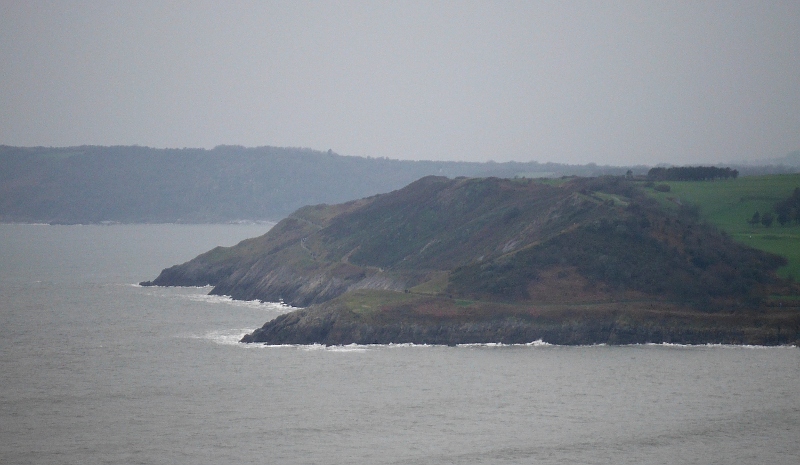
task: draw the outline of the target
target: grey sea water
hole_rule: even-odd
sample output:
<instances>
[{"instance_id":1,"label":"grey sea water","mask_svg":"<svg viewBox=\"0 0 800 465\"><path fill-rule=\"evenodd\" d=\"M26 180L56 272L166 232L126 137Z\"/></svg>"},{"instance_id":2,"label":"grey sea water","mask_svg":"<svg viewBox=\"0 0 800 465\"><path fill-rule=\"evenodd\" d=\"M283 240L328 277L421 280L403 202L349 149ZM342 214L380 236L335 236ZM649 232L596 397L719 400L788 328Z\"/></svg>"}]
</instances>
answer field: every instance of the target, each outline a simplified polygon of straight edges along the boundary
<instances>
[{"instance_id":1,"label":"grey sea water","mask_svg":"<svg viewBox=\"0 0 800 465\"><path fill-rule=\"evenodd\" d=\"M288 309L280 306L205 296L209 289L141 288L133 283L153 278L162 268L184 261L216 245L228 245L268 230L265 225L144 225L76 226L0 225L0 312L3 332L0 338L0 464L210 464L241 463L310 464L522 464L609 463L800 464L800 350L793 348L642 346L613 347L499 346L430 347L426 346L271 347L237 344L239 337Z\"/></svg>"}]
</instances>

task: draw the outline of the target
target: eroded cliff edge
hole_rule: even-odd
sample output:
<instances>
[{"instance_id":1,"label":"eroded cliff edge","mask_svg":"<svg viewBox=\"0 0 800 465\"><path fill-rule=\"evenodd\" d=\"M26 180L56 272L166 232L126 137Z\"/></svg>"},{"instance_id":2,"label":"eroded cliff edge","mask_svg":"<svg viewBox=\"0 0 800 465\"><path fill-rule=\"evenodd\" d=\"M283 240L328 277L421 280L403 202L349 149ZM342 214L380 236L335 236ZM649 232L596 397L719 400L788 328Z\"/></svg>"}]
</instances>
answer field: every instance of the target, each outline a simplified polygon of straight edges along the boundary
<instances>
[{"instance_id":1,"label":"eroded cliff edge","mask_svg":"<svg viewBox=\"0 0 800 465\"><path fill-rule=\"evenodd\" d=\"M506 304L450 301L422 296L410 296L405 305L392 304L393 296L381 295L381 291L360 291L327 303L281 315L243 338L242 342L274 344L308 344L317 343L326 345L411 343L448 345L482 343L525 344L535 341L564 345L668 343L683 344L730 344L763 345L798 344L798 308L774 308L759 311L709 312L664 302L607 302L584 305L510 305ZM367 306L358 304L358 300L375 301L383 298L390 304Z\"/></svg>"}]
</instances>

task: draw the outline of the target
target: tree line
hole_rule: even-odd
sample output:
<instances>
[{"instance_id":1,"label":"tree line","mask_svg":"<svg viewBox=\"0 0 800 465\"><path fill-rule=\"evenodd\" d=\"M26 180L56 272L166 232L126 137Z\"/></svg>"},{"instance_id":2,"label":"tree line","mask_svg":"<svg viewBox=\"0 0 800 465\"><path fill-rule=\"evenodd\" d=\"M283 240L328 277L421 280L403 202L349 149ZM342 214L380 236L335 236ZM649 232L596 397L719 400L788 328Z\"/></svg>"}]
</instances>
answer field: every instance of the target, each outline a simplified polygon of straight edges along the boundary
<instances>
[{"instance_id":1,"label":"tree line","mask_svg":"<svg viewBox=\"0 0 800 465\"><path fill-rule=\"evenodd\" d=\"M780 225L784 226L793 222L800 224L800 187L796 187L793 192L789 197L778 202L774 206L775 215L771 212L766 212L762 214L757 210L747 222L754 226L761 224L768 228L777 220Z\"/></svg>"},{"instance_id":2,"label":"tree line","mask_svg":"<svg viewBox=\"0 0 800 465\"><path fill-rule=\"evenodd\" d=\"M774 206L778 222L783 226L791 221L793 221L800 224L800 187L796 187L791 195L786 199L780 201Z\"/></svg>"},{"instance_id":3,"label":"tree line","mask_svg":"<svg viewBox=\"0 0 800 465\"><path fill-rule=\"evenodd\" d=\"M672 167L668 168L662 167L654 167L648 171L648 179L655 181L702 181L724 179L735 179L739 176L739 171L728 167L722 168L711 166L691 166L687 167Z\"/></svg>"}]
</instances>

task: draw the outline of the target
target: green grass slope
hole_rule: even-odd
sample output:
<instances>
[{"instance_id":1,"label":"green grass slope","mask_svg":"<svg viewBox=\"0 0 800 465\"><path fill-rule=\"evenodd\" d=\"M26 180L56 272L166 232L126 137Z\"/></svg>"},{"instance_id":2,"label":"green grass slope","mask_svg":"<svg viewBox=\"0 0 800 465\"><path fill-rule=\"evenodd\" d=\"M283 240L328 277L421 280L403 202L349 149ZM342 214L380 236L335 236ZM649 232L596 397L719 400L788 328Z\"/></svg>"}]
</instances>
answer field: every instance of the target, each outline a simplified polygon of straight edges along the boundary
<instances>
[{"instance_id":1,"label":"green grass slope","mask_svg":"<svg viewBox=\"0 0 800 465\"><path fill-rule=\"evenodd\" d=\"M659 192L650 187L645 190L652 196L657 199L668 209L677 210L680 205L698 205L702 219L721 228L736 241L754 248L783 256L788 260L788 264L778 270L778 274L783 277L800 278L800 225L794 223L783 227L776 222L769 228L762 225L752 225L747 222L756 210L761 213L772 212L775 203L788 197L796 187L800 187L800 174L775 175L741 177L734 180L666 182L670 187L670 192Z\"/></svg>"}]
</instances>

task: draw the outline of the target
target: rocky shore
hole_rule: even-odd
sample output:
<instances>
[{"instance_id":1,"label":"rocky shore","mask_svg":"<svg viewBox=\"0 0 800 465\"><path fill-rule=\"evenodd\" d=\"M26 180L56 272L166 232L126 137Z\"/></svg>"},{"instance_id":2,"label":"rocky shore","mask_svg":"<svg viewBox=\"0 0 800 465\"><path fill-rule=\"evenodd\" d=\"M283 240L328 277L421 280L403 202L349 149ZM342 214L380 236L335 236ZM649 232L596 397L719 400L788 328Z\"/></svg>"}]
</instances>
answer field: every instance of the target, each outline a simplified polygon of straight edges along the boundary
<instances>
[{"instance_id":1,"label":"rocky shore","mask_svg":"<svg viewBox=\"0 0 800 465\"><path fill-rule=\"evenodd\" d=\"M407 309L385 310L376 314L362 315L353 312L339 301L281 315L243 338L241 342L273 344L308 344L317 343L326 345L412 343L448 345L484 343L524 344L539 340L560 345L669 343L682 344L724 344L771 345L800 344L800 308L794 308L711 314L680 309L668 304L652 305L646 311L641 308L642 304L626 304L612 303L595 305L587 309L565 307L509 312L501 310L481 315L472 314L435 317L411 313Z\"/></svg>"}]
</instances>

